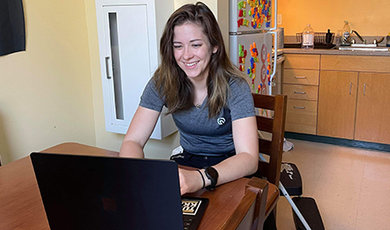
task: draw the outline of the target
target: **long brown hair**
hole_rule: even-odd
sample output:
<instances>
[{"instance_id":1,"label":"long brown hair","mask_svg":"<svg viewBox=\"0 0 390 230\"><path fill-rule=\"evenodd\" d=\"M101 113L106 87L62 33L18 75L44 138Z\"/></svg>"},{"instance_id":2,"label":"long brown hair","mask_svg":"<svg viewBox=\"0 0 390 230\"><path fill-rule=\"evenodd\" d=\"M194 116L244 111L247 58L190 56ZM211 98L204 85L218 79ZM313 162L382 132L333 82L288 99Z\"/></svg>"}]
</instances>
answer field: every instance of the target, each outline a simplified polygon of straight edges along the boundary
<instances>
[{"instance_id":1,"label":"long brown hair","mask_svg":"<svg viewBox=\"0 0 390 230\"><path fill-rule=\"evenodd\" d=\"M168 113L173 113L182 110L190 109L193 105L193 85L184 72L178 65L174 57L173 45L174 27L189 22L194 23L201 26L205 35L209 40L211 48L217 47L217 52L211 55L209 66L209 73L207 85L208 89L208 99L209 117L213 117L217 115L226 104L229 88L229 79L232 77L239 77L241 73L232 65L226 53L223 37L217 22L211 10L204 3L198 2L195 4L186 4L175 11L168 20L160 41L160 52L162 61L160 66L156 71L153 77L157 87L164 98L168 109Z\"/></svg>"}]
</instances>

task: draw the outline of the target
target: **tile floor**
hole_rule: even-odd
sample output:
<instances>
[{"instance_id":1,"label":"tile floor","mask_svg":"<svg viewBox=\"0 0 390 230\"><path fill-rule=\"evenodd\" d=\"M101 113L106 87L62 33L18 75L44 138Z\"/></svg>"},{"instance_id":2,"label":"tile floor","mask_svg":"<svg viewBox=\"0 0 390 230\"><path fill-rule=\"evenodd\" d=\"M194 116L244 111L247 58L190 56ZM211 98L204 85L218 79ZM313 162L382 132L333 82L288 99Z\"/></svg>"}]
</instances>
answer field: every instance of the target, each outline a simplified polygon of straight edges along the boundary
<instances>
[{"instance_id":1,"label":"tile floor","mask_svg":"<svg viewBox=\"0 0 390 230\"><path fill-rule=\"evenodd\" d=\"M378 230L390 228L390 153L377 151L354 148L297 140L289 139L294 145L294 149L283 154L283 161L291 162L297 165L301 174L303 182L303 196L314 198L318 206L326 229L329 230L358 230L373 229ZM280 197L277 210L277 222L278 230L293 230L295 227L293 220L291 208L285 197Z\"/></svg>"}]
</instances>

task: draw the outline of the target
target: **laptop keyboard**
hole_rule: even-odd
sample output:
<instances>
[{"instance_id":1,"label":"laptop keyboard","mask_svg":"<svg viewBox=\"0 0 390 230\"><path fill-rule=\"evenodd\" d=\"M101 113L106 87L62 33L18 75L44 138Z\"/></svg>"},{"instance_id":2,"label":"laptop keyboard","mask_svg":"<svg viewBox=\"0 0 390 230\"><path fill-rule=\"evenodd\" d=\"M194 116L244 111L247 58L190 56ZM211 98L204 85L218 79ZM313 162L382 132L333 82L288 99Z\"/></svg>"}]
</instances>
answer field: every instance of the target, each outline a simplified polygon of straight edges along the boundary
<instances>
[{"instance_id":1,"label":"laptop keyboard","mask_svg":"<svg viewBox=\"0 0 390 230\"><path fill-rule=\"evenodd\" d=\"M207 200L199 198L182 198L182 203L183 223L183 229L186 230L196 230L204 213L206 207L208 202Z\"/></svg>"},{"instance_id":2,"label":"laptop keyboard","mask_svg":"<svg viewBox=\"0 0 390 230\"><path fill-rule=\"evenodd\" d=\"M183 215L183 229L186 230L190 230L194 228L191 228L191 226L193 222L194 218L190 216L187 216Z\"/></svg>"}]
</instances>

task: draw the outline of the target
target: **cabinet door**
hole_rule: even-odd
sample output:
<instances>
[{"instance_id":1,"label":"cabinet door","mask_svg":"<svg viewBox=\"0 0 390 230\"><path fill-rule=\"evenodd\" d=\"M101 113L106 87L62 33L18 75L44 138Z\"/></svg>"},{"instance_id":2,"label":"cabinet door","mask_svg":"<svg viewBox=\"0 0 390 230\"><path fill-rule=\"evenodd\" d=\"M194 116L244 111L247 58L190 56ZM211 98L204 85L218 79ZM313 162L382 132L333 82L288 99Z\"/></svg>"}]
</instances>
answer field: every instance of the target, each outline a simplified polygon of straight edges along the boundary
<instances>
[{"instance_id":1,"label":"cabinet door","mask_svg":"<svg viewBox=\"0 0 390 230\"><path fill-rule=\"evenodd\" d=\"M317 102L315 101L304 100L300 100L289 98L287 102L287 109L285 131L303 133L316 135L317 119Z\"/></svg>"},{"instance_id":2,"label":"cabinet door","mask_svg":"<svg viewBox=\"0 0 390 230\"><path fill-rule=\"evenodd\" d=\"M314 70L294 69L284 69L283 83L290 84L312 85L318 85L319 77L319 72L318 70Z\"/></svg>"},{"instance_id":3,"label":"cabinet door","mask_svg":"<svg viewBox=\"0 0 390 230\"><path fill-rule=\"evenodd\" d=\"M140 97L146 84L152 76L158 65L158 49L157 32L162 26L161 24L166 22L167 18L173 9L173 1L158 2L158 9L167 13L155 12L155 0L96 0L97 24L99 41L100 59L106 131L124 134L127 130L139 103ZM163 111L150 138L160 139L173 133L176 129L171 115L166 115ZM160 26L158 29L156 25Z\"/></svg>"},{"instance_id":4,"label":"cabinet door","mask_svg":"<svg viewBox=\"0 0 390 230\"><path fill-rule=\"evenodd\" d=\"M285 94L287 95L289 99L311 100L317 101L318 97L318 88L317 86L297 85L287 84L283 84L283 94Z\"/></svg>"},{"instance_id":5,"label":"cabinet door","mask_svg":"<svg viewBox=\"0 0 390 230\"><path fill-rule=\"evenodd\" d=\"M105 51L102 62L105 68L105 74L102 74L104 96L105 102L105 109L106 121L106 127L112 131L121 133L125 133L138 105L140 96L153 71L157 65L157 44L155 32L151 32L156 29L147 23L154 20L148 17L148 5L139 5L107 6L103 6L104 34Z\"/></svg>"},{"instance_id":6,"label":"cabinet door","mask_svg":"<svg viewBox=\"0 0 390 230\"><path fill-rule=\"evenodd\" d=\"M287 54L286 53L285 58L284 68L289 69L308 69L319 70L320 62L320 55L297 54Z\"/></svg>"},{"instance_id":7,"label":"cabinet door","mask_svg":"<svg viewBox=\"0 0 390 230\"><path fill-rule=\"evenodd\" d=\"M350 139L354 139L354 126L355 116L356 100L357 82L358 72L325 71L320 71L320 83L318 109L318 119L317 134L319 135Z\"/></svg>"},{"instance_id":8,"label":"cabinet door","mask_svg":"<svg viewBox=\"0 0 390 230\"><path fill-rule=\"evenodd\" d=\"M356 119L355 138L356 140L367 141L390 144L390 74L368 73L359 73L359 84L357 106Z\"/></svg>"},{"instance_id":9,"label":"cabinet door","mask_svg":"<svg viewBox=\"0 0 390 230\"><path fill-rule=\"evenodd\" d=\"M146 84L152 75L158 64L158 60L156 31L154 13L154 7L149 1L132 1L126 5L102 5L97 7L97 11L101 69L106 128L108 131L125 134L138 105L140 96Z\"/></svg>"}]
</instances>

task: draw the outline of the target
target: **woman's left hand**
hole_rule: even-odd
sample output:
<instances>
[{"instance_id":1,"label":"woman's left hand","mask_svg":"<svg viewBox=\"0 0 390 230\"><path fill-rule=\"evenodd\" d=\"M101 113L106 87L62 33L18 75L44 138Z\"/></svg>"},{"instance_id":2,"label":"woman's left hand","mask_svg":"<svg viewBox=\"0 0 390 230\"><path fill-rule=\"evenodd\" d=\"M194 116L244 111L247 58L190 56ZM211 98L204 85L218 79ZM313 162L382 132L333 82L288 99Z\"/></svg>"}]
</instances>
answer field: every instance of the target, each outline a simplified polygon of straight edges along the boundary
<instances>
[{"instance_id":1,"label":"woman's left hand","mask_svg":"<svg viewBox=\"0 0 390 230\"><path fill-rule=\"evenodd\" d=\"M180 168L179 167L179 171L180 189L181 195L198 191L198 190L202 189L203 185L203 181L198 171L194 170L188 170Z\"/></svg>"}]
</instances>

